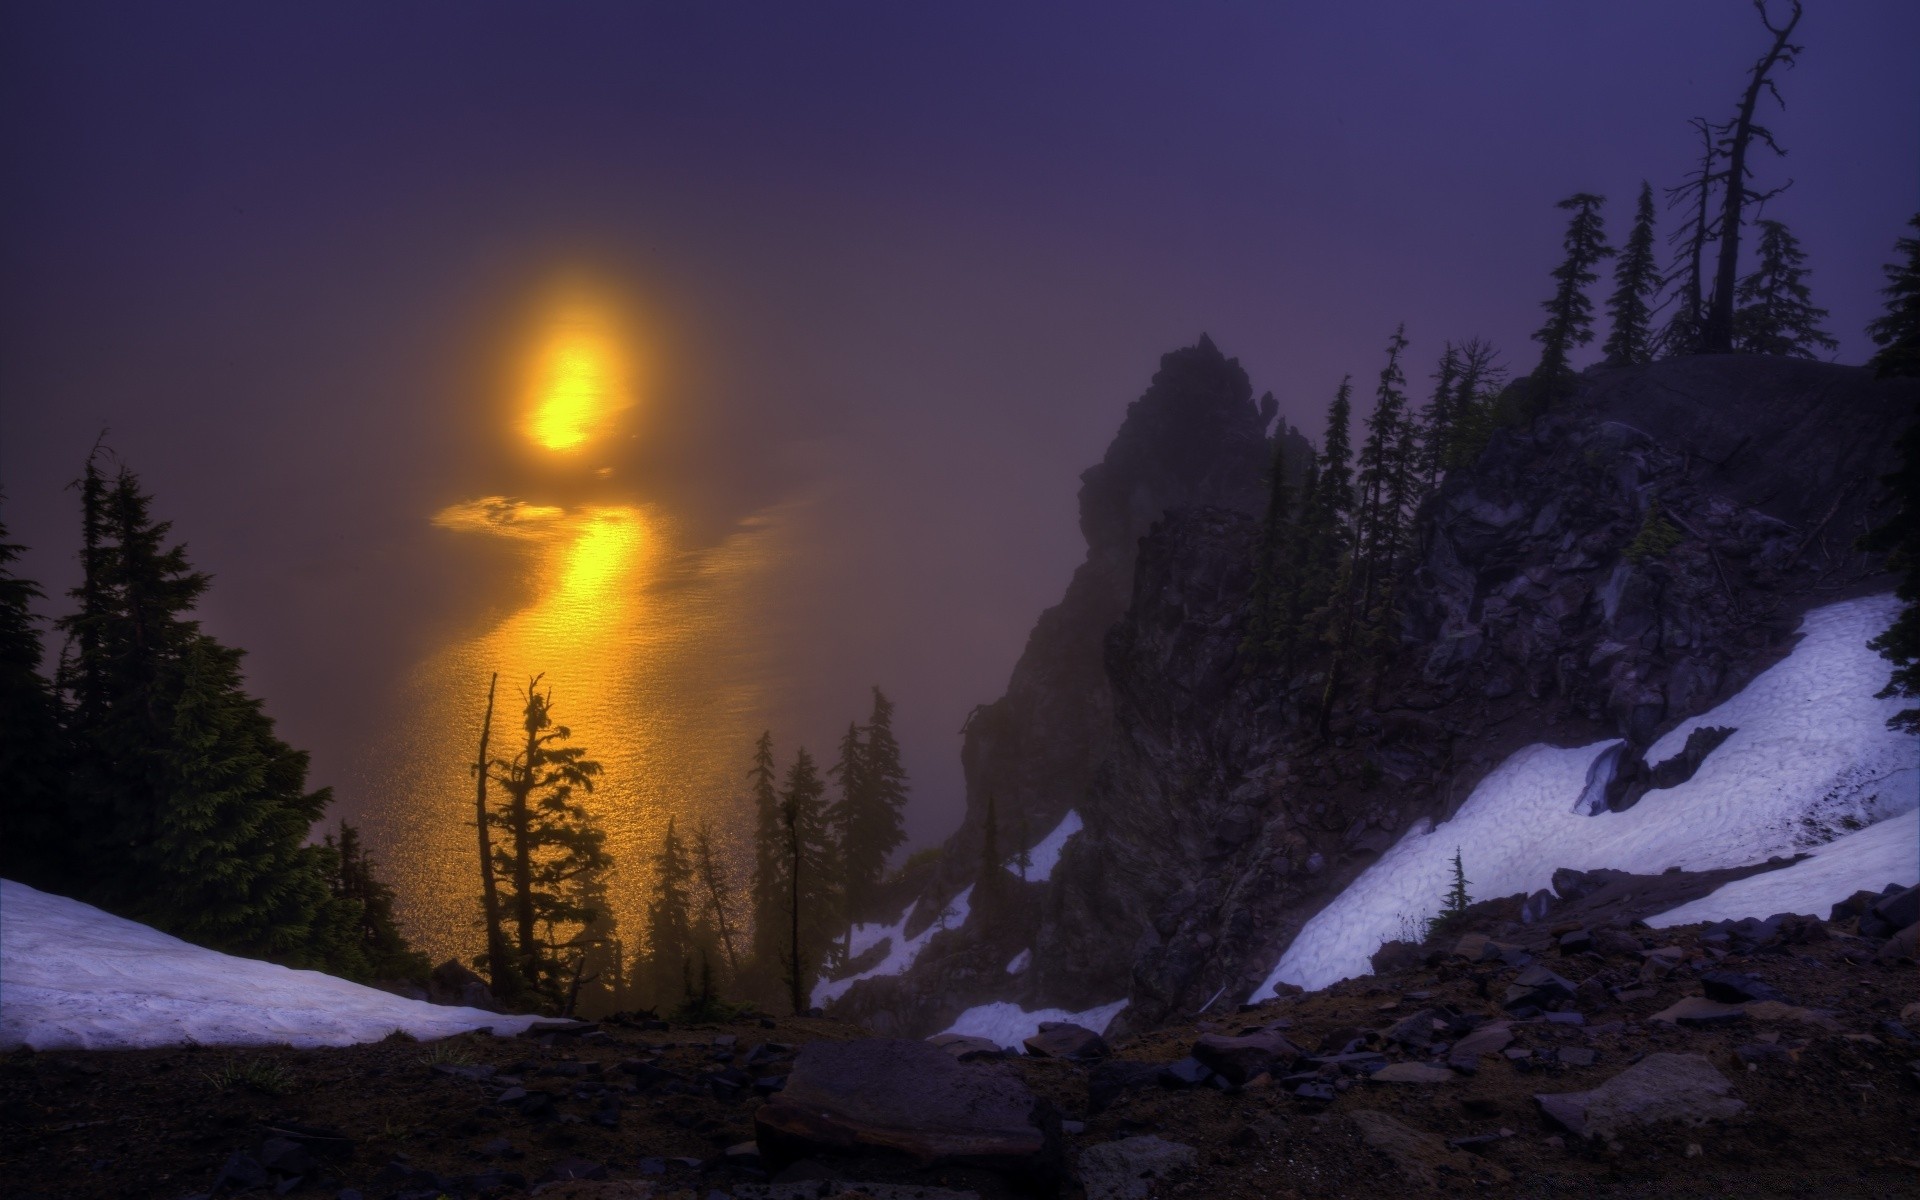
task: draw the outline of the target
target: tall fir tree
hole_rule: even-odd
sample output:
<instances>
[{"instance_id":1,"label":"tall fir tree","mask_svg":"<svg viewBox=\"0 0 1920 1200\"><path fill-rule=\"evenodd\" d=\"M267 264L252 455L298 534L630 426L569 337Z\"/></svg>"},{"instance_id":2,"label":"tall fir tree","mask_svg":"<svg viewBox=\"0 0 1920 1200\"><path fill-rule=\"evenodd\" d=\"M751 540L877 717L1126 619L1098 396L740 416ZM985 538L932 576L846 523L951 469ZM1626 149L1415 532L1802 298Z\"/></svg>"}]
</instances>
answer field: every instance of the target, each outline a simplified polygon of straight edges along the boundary
<instances>
[{"instance_id":1,"label":"tall fir tree","mask_svg":"<svg viewBox=\"0 0 1920 1200\"><path fill-rule=\"evenodd\" d=\"M377 864L364 849L358 829L342 818L335 834L326 835L323 845L334 854L331 894L352 907L352 935L362 965L356 977L368 980L425 982L431 967L426 955L412 948L400 930L394 915L395 890L376 875Z\"/></svg>"},{"instance_id":2,"label":"tall fir tree","mask_svg":"<svg viewBox=\"0 0 1920 1200\"><path fill-rule=\"evenodd\" d=\"M1443 344L1443 352L1433 375L1434 389L1418 421L1419 445L1416 467L1423 491L1432 491L1447 467L1447 448L1453 440L1453 430L1458 418L1458 385L1460 381L1461 363L1459 350L1452 341Z\"/></svg>"},{"instance_id":3,"label":"tall fir tree","mask_svg":"<svg viewBox=\"0 0 1920 1200\"><path fill-rule=\"evenodd\" d=\"M802 747L786 775L780 798L780 821L784 840L786 887L784 910L786 940L781 965L790 1003L795 1014L807 1012L806 998L833 942L838 897L835 889L834 848L825 813L824 783L809 753Z\"/></svg>"},{"instance_id":4,"label":"tall fir tree","mask_svg":"<svg viewBox=\"0 0 1920 1200\"><path fill-rule=\"evenodd\" d=\"M1454 391L1453 414L1449 438L1442 452L1445 465L1448 469L1472 466L1490 437L1495 419L1495 398L1503 387L1506 375L1495 347L1485 339L1474 337L1459 346L1460 368Z\"/></svg>"},{"instance_id":5,"label":"tall fir tree","mask_svg":"<svg viewBox=\"0 0 1920 1200\"><path fill-rule=\"evenodd\" d=\"M1583 191L1558 202L1557 207L1572 214L1563 241L1564 258L1551 274L1556 283L1554 295L1542 304L1549 317L1532 338L1542 344L1542 356L1533 376L1541 393L1549 398L1563 391L1572 373L1570 358L1572 351L1593 341L1592 302L1585 289L1600 278L1594 267L1615 252L1606 243L1601 209L1605 198Z\"/></svg>"},{"instance_id":6,"label":"tall fir tree","mask_svg":"<svg viewBox=\"0 0 1920 1200\"><path fill-rule=\"evenodd\" d=\"M695 870L677 833L676 818L670 815L659 851L653 857L652 893L647 904L648 963L644 987L655 1005L670 1005L681 998L695 951L691 898Z\"/></svg>"},{"instance_id":7,"label":"tall fir tree","mask_svg":"<svg viewBox=\"0 0 1920 1200\"><path fill-rule=\"evenodd\" d=\"M1651 185L1643 181L1630 234L1616 265L1614 275L1615 287L1606 304L1612 328L1602 350L1609 366L1637 365L1653 361L1653 336L1650 328L1652 305L1661 288L1662 282L1655 255L1655 209Z\"/></svg>"},{"instance_id":8,"label":"tall fir tree","mask_svg":"<svg viewBox=\"0 0 1920 1200\"><path fill-rule=\"evenodd\" d=\"M551 1007L564 1005L584 949L605 915L595 903L596 881L612 864L605 850L605 835L578 798L591 792L603 769L582 747L566 745L572 730L553 721L551 688L541 691L542 676L536 674L527 685L522 713L522 744L513 756L493 759L491 776L506 794L506 802L487 814L501 838L493 843L496 870L518 977Z\"/></svg>"},{"instance_id":9,"label":"tall fir tree","mask_svg":"<svg viewBox=\"0 0 1920 1200\"><path fill-rule=\"evenodd\" d=\"M768 982L779 977L786 937L784 913L787 890L785 837L777 785L778 780L771 732L765 730L755 743L752 764L747 774L754 807L754 859L749 901L752 919L752 958L757 972Z\"/></svg>"},{"instance_id":10,"label":"tall fir tree","mask_svg":"<svg viewBox=\"0 0 1920 1200\"><path fill-rule=\"evenodd\" d=\"M1368 619L1390 566L1399 551L1402 528L1400 508L1404 498L1405 447L1410 444L1403 426L1407 423L1405 377L1399 359L1407 344L1402 325L1389 340L1387 358L1379 377L1374 408L1367 421L1367 436L1358 455L1359 508L1354 552L1357 563L1357 614L1363 622Z\"/></svg>"},{"instance_id":11,"label":"tall fir tree","mask_svg":"<svg viewBox=\"0 0 1920 1200\"><path fill-rule=\"evenodd\" d=\"M1757 221L1759 265L1740 282L1737 293L1738 306L1734 314L1735 348L1746 353L1816 358L1816 349L1837 350L1838 342L1819 326L1828 311L1813 305L1806 279L1805 255L1793 234L1778 220Z\"/></svg>"},{"instance_id":12,"label":"tall fir tree","mask_svg":"<svg viewBox=\"0 0 1920 1200\"><path fill-rule=\"evenodd\" d=\"M1915 418L1898 440L1899 463L1895 470L1882 479L1885 507L1892 510L1890 518L1863 539L1866 548L1887 554L1887 567L1899 577L1895 592L1904 605L1892 625L1869 644L1894 665L1888 683L1878 695L1920 699L1920 407L1916 406ZM1880 378L1920 378L1920 238L1901 238L1895 252L1903 258L1886 266L1886 312L1869 326L1869 334L1880 349L1869 364ZM1888 720L1889 727L1920 734L1920 705L1910 705ZM1920 214L1909 225L1920 231Z\"/></svg>"},{"instance_id":13,"label":"tall fir tree","mask_svg":"<svg viewBox=\"0 0 1920 1200\"><path fill-rule=\"evenodd\" d=\"M42 594L35 582L15 575L12 566L24 549L8 541L6 527L0 523L0 779L6 782L0 793L0 875L45 890L70 891L83 863L68 781L71 760L55 691L41 672L43 647L32 605Z\"/></svg>"},{"instance_id":14,"label":"tall fir tree","mask_svg":"<svg viewBox=\"0 0 1920 1200\"><path fill-rule=\"evenodd\" d=\"M1888 285L1881 292L1886 298L1886 311L1868 325L1868 335L1879 348L1868 364L1881 377L1920 377L1920 237L1902 237L1896 241L1896 260L1882 268ZM1920 212L1907 222L1910 227L1920 233Z\"/></svg>"},{"instance_id":15,"label":"tall fir tree","mask_svg":"<svg viewBox=\"0 0 1920 1200\"><path fill-rule=\"evenodd\" d=\"M725 863L716 848L716 839L711 820L703 817L696 829L693 847L693 860L697 883L702 895L701 914L710 923L724 954L729 977L738 979L741 965L736 937L738 923L734 890Z\"/></svg>"},{"instance_id":16,"label":"tall fir tree","mask_svg":"<svg viewBox=\"0 0 1920 1200\"><path fill-rule=\"evenodd\" d=\"M1242 650L1250 666L1283 663L1292 655L1293 619L1300 565L1297 560L1297 520L1285 466L1285 424L1276 436L1267 476L1268 500L1259 540L1256 546L1254 579L1248 598L1247 631Z\"/></svg>"}]
</instances>

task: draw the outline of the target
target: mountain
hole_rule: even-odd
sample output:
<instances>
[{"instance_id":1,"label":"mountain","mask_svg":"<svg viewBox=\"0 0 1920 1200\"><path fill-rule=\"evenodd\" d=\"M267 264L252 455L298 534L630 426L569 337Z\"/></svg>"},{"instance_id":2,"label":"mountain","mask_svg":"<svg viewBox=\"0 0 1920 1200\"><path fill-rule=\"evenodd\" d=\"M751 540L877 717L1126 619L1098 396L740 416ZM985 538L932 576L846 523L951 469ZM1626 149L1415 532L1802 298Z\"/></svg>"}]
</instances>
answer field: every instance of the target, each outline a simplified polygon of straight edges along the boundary
<instances>
[{"instance_id":1,"label":"mountain","mask_svg":"<svg viewBox=\"0 0 1920 1200\"><path fill-rule=\"evenodd\" d=\"M1779 748L1705 729L1684 731L1671 753L1662 738L1736 696L1790 653L1813 610L1891 591L1882 562L1855 549L1920 388L1841 365L1748 356L1702 357L1586 374L1575 396L1529 426L1498 430L1472 467L1453 471L1422 507L1393 664L1370 690L1336 704L1323 737L1308 713L1321 680L1248 671L1240 653L1264 472L1274 450L1245 374L1207 340L1167 356L1147 393L1132 405L1104 461L1083 475L1080 521L1090 549L1061 604L1043 614L1001 700L976 710L966 729L967 814L934 876L894 930L866 927L853 978L815 993L834 1013L886 1033L926 1035L991 1012L1026 1018L1123 1008L1116 1031L1227 1008L1261 990L1309 921L1394 848L1460 814L1483 781L1497 792L1519 773L1499 769L1527 747L1590 748L1579 769L1605 773L1586 810L1612 830L1636 804L1693 805L1682 785L1705 763L1755 763ZM1058 860L1024 882L1009 872L989 913L977 891L989 795L1005 854L1022 819L1031 843L1052 837ZM1780 810L1813 811L1833 787L1846 792L1853 822L1900 814L1899 788L1877 779L1797 778L1801 789ZM1846 729L1898 765L1920 766L1913 738L1893 740L1857 705ZM1846 830L1837 827L1775 838L1784 859ZM1536 864L1543 880L1557 867L1637 867L1630 861ZM1282 427L1287 461L1305 462L1305 439ZM1706 871L1739 864L1686 860L1678 844L1669 861ZM1583 774L1572 794L1547 800L1571 810L1592 782ZM1662 826L1685 843L1687 820ZM1474 812L1505 802L1483 791Z\"/></svg>"}]
</instances>

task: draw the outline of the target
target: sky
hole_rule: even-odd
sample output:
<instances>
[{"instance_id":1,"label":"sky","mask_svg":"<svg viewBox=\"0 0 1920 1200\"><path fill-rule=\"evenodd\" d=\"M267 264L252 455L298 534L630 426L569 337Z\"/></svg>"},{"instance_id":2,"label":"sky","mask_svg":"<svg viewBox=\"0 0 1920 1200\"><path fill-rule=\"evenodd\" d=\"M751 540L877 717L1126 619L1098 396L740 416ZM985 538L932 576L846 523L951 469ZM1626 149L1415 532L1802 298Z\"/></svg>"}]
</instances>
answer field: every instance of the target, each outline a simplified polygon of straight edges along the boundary
<instances>
[{"instance_id":1,"label":"sky","mask_svg":"<svg viewBox=\"0 0 1920 1200\"><path fill-rule=\"evenodd\" d=\"M764 723L822 753L878 682L894 696L915 796L908 827L917 844L939 839L960 814L959 729L969 709L998 696L1039 610L1056 601L1081 553L1074 493L1163 353L1209 332L1310 436L1342 374L1370 379L1394 325L1405 321L1418 380L1446 340L1484 335L1524 370L1571 192L1602 192L1616 242L1641 181L1678 183L1694 149L1687 118L1727 116L1766 37L1746 3L1555 5L1512 0L1465 5L643 4L5 4L0 19L0 511L32 574L57 594L76 578L73 480L97 437L139 473L215 585L202 611L209 630L248 651L251 684L350 812L382 805L367 749L404 716L400 679L442 645L496 622L526 583L431 520L449 506L492 494L647 502L671 513L689 554L754 528L784 539L749 620L766 636ZM1920 202L1920 5L1811 5L1772 126L1790 156L1759 161L1762 183L1795 182L1766 208L1800 235L1843 362L1863 360L1883 262ZM509 377L557 289L579 285L609 298L638 367L637 424L607 483L545 475L511 441Z\"/></svg>"}]
</instances>

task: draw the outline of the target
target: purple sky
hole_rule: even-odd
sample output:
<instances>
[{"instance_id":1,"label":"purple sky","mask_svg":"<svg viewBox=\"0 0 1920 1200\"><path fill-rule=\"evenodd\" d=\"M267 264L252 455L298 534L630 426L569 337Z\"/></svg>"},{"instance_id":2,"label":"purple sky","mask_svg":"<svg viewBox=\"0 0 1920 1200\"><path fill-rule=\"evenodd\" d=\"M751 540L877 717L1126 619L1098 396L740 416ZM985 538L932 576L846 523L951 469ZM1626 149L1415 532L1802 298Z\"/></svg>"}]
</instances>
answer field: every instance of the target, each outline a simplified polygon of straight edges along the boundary
<instances>
[{"instance_id":1,"label":"purple sky","mask_svg":"<svg viewBox=\"0 0 1920 1200\"><path fill-rule=\"evenodd\" d=\"M820 751L874 679L899 699L923 842L955 817L960 719L1000 691L1027 632L1080 556L1073 492L1163 352L1207 330L1310 432L1340 375L1372 376L1388 332L1405 320L1419 380L1444 339L1486 335L1524 368L1570 191L1604 192L1617 239L1640 181L1677 182L1693 150L1687 117L1727 115L1765 36L1745 3L1418 3L1351 5L634 4L8 5L0 15L0 479L30 573L60 589L74 576L72 478L102 425L218 580L206 613L213 631L251 651L251 674L291 741L314 750L318 780L351 789L358 745L389 715L356 699L383 674L478 618L481 602L426 516L481 489L494 432L475 412L534 294L558 267L582 263L640 300L667 358L674 426L642 456L647 489L714 537L767 505L811 495L833 536L808 550L819 572L788 601L808 633L788 664L809 701L775 718ZM1763 181L1797 180L1769 209L1801 234L1844 361L1858 361L1891 243L1920 203L1920 4L1810 5L1802 66L1781 81L1790 108L1769 118L1791 157L1760 162Z\"/></svg>"}]
</instances>

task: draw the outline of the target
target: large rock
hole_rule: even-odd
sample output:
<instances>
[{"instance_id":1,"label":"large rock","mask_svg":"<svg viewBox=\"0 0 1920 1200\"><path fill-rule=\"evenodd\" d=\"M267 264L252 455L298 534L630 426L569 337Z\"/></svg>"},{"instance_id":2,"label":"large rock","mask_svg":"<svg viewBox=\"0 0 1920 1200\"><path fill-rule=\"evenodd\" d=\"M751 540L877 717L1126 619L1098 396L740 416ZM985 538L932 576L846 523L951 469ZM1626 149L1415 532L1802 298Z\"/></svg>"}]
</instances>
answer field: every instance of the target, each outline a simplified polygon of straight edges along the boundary
<instances>
[{"instance_id":1,"label":"large rock","mask_svg":"<svg viewBox=\"0 0 1920 1200\"><path fill-rule=\"evenodd\" d=\"M1691 1126L1737 1117L1747 1106L1730 1095L1733 1086L1707 1058L1696 1054L1654 1053L1591 1091L1535 1095L1535 1099L1547 1116L1573 1133L1590 1138L1609 1138L1634 1127L1677 1121Z\"/></svg>"},{"instance_id":2,"label":"large rock","mask_svg":"<svg viewBox=\"0 0 1920 1200\"><path fill-rule=\"evenodd\" d=\"M1037 1057L1066 1059L1079 1061L1103 1058L1110 1052L1107 1044L1099 1034L1090 1029L1071 1022L1042 1022L1037 1033L1023 1041L1028 1054Z\"/></svg>"},{"instance_id":3,"label":"large rock","mask_svg":"<svg viewBox=\"0 0 1920 1200\"><path fill-rule=\"evenodd\" d=\"M763 1159L775 1166L812 1154L900 1154L926 1165L945 1164L978 1166L1024 1177L1048 1177L1058 1165L1058 1125L1018 1078L1002 1064L962 1063L943 1050L924 1041L865 1039L841 1042L812 1042L801 1049L784 1089L755 1112L757 1138Z\"/></svg>"},{"instance_id":4,"label":"large rock","mask_svg":"<svg viewBox=\"0 0 1920 1200\"><path fill-rule=\"evenodd\" d=\"M1242 1084L1259 1075L1292 1066L1304 1053L1277 1031L1263 1030L1239 1036L1207 1034L1197 1040L1192 1049L1193 1057L1234 1084Z\"/></svg>"},{"instance_id":5,"label":"large rock","mask_svg":"<svg viewBox=\"0 0 1920 1200\"><path fill-rule=\"evenodd\" d=\"M1146 1200L1154 1194L1158 1184L1178 1181L1188 1176L1197 1165L1197 1153L1191 1146L1150 1136L1135 1136L1089 1147L1080 1157L1078 1171L1087 1200Z\"/></svg>"},{"instance_id":6,"label":"large rock","mask_svg":"<svg viewBox=\"0 0 1920 1200\"><path fill-rule=\"evenodd\" d=\"M1432 1188L1446 1182L1466 1181L1478 1176L1501 1182L1510 1181L1510 1175L1504 1168L1461 1151L1451 1149L1433 1134L1414 1129L1384 1113L1368 1109L1356 1109L1346 1114L1359 1130L1363 1141L1369 1148L1384 1155L1411 1182Z\"/></svg>"}]
</instances>

